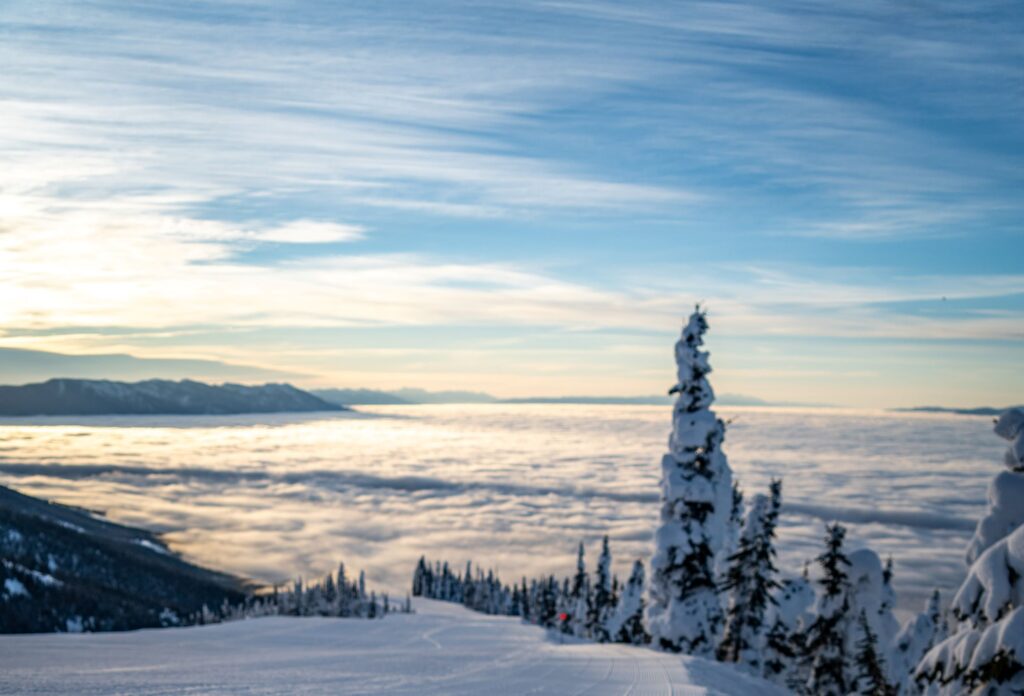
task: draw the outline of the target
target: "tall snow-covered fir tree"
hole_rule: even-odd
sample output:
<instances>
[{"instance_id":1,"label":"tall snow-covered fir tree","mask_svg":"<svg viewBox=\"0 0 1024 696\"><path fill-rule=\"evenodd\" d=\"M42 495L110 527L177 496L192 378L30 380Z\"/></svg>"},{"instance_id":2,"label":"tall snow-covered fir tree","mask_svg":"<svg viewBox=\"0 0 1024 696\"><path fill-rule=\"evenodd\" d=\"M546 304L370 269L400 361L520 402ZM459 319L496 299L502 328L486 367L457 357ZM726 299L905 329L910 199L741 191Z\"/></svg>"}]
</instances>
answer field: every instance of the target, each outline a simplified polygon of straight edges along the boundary
<instances>
[{"instance_id":1,"label":"tall snow-covered fir tree","mask_svg":"<svg viewBox=\"0 0 1024 696\"><path fill-rule=\"evenodd\" d=\"M764 643L767 630L766 615L770 604L775 601L771 593L779 587L776 577L774 535L781 502L781 481L772 481L770 488L770 497L760 494L753 497L735 553L730 556L731 565L721 588L728 592L728 609L724 636L717 653L720 660L748 665L756 673L761 673L764 657Z\"/></svg>"},{"instance_id":2,"label":"tall snow-covered fir tree","mask_svg":"<svg viewBox=\"0 0 1024 696\"><path fill-rule=\"evenodd\" d=\"M931 692L946 695L969 693L996 696L1024 693L1024 408L1005 411L994 425L996 434L1011 442L1004 458L1007 470L996 475L989 489L990 510L980 522L968 549L969 574L952 600L950 610L957 623L950 636L936 645L924 656L917 670L918 681L930 683Z\"/></svg>"},{"instance_id":3,"label":"tall snow-covered fir tree","mask_svg":"<svg viewBox=\"0 0 1024 696\"><path fill-rule=\"evenodd\" d=\"M710 408L715 397L706 377L711 370L707 352L700 349L708 326L705 314L698 306L687 322L675 347L677 383L669 392L677 395L673 410L673 429L669 441L669 451L662 460L660 524L656 532L647 620L653 645L664 650L712 657L719 642L723 619L723 611L716 583L716 571L727 551L733 502L732 474L722 448L724 424Z\"/></svg>"}]
</instances>

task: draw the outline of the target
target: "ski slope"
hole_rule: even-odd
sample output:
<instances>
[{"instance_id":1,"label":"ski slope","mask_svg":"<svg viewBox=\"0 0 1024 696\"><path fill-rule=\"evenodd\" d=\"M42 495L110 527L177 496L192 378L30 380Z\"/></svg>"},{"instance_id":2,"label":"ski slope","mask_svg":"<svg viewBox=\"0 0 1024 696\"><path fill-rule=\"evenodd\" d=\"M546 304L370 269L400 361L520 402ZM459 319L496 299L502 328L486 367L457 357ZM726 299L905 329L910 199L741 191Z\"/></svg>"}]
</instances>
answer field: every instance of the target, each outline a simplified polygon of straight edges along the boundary
<instances>
[{"instance_id":1,"label":"ski slope","mask_svg":"<svg viewBox=\"0 0 1024 696\"><path fill-rule=\"evenodd\" d=\"M242 694L487 694L550 694L709 695L738 696L783 694L778 689L724 665L627 646L557 642L540 629L511 618L479 615L455 605L425 600L415 603L416 615L391 615L383 620L361 620L273 617L210 626L117 633L12 635L0 636L0 694Z\"/></svg>"}]
</instances>

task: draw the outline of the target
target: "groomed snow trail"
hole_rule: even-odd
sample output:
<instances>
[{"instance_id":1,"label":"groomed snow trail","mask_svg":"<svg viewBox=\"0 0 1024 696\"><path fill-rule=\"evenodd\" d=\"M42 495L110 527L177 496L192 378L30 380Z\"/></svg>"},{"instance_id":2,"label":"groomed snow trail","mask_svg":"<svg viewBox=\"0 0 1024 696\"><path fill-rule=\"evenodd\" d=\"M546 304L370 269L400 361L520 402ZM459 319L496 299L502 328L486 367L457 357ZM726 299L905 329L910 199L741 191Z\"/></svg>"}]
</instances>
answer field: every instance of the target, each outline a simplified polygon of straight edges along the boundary
<instances>
[{"instance_id":1,"label":"groomed snow trail","mask_svg":"<svg viewBox=\"0 0 1024 696\"><path fill-rule=\"evenodd\" d=\"M392 615L381 621L276 617L209 626L121 633L0 636L0 693L7 694L433 694L556 694L566 696L573 694L775 696L784 692L719 664L625 646L558 642L539 629L505 617L491 617L469 612L460 606L423 600L415 603L415 615Z\"/></svg>"}]
</instances>

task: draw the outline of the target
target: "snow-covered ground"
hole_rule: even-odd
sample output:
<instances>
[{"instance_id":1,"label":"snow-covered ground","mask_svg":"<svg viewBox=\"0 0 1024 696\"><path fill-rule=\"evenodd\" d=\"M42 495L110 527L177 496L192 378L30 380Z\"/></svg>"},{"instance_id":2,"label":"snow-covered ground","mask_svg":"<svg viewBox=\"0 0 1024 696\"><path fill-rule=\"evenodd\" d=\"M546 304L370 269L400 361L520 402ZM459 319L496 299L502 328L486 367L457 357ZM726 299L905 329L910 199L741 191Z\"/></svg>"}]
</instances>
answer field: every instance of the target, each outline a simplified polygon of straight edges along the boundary
<instances>
[{"instance_id":1,"label":"snow-covered ground","mask_svg":"<svg viewBox=\"0 0 1024 696\"><path fill-rule=\"evenodd\" d=\"M556 642L540 629L512 619L471 613L458 605L422 600L415 602L416 615L392 615L383 620L359 620L273 617L201 627L98 634L0 635L0 694L409 694L580 694L781 695L777 688L738 673L729 666L627 646Z\"/></svg>"}]
</instances>

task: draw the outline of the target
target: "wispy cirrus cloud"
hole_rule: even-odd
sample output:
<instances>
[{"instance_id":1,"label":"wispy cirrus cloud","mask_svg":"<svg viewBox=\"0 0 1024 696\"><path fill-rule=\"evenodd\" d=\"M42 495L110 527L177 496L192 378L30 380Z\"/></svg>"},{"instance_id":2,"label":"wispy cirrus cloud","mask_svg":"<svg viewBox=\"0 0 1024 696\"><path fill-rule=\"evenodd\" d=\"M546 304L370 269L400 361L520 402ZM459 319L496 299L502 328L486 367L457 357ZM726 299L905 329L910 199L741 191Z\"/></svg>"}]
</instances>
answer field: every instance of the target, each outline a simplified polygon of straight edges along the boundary
<instances>
[{"instance_id":1,"label":"wispy cirrus cloud","mask_svg":"<svg viewBox=\"0 0 1024 696\"><path fill-rule=\"evenodd\" d=\"M647 62L639 59L592 71L582 56L552 72L551 59L571 57L571 49L550 44L533 54L452 28L429 35L413 24L397 24L385 17L341 14L320 25L302 12L285 17L261 7L205 7L197 13L153 13L97 2L22 21L15 13L9 56L13 69L2 90L8 137L1 145L27 153L21 167L37 171L56 154L84 157L88 165L59 173L55 183L83 198L115 198L134 188L153 188L212 199L233 193L314 191L359 205L364 194L374 206L391 198L398 205L438 196L430 210L445 212L444 205L509 212L528 207L607 208L681 204L695 196L683 188L611 179L556 158L531 155L502 141L501 129L518 119L534 116L552 107L562 91L580 95L607 90L607 82L635 79Z\"/></svg>"},{"instance_id":2,"label":"wispy cirrus cloud","mask_svg":"<svg viewBox=\"0 0 1024 696\"><path fill-rule=\"evenodd\" d=\"M338 9L309 2L287 13L265 4L200 4L177 12L91 1L47 12L17 3L8 13L7 63L12 69L2 91L8 147L42 155L116 153L107 167L63 187L105 199L132 186L188 191L211 200L230 194L314 192L350 206L410 208L437 215L525 215L535 209L679 211L703 203L787 193L801 211L764 221L772 231L850 238L946 234L952 225L982 220L986 206L1009 200L996 190L1021 177L1005 148L980 147L974 129L979 121L1019 145L1022 133L1012 123L1022 104L995 85L1013 77L1020 51L1011 25L982 9L970 14L937 5L924 11L884 2L858 8L813 8L799 2L767 7L747 3L631 4L572 2L489 6L471 15L456 3L442 3L427 13L411 4L389 15L356 5ZM612 164L640 152L655 157L667 147L683 160L667 177ZM580 149L581 136L605 152ZM939 105L946 120L928 117Z\"/></svg>"}]
</instances>

